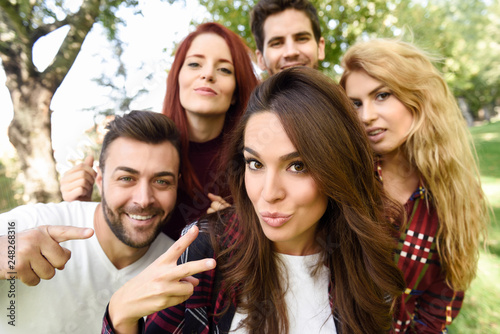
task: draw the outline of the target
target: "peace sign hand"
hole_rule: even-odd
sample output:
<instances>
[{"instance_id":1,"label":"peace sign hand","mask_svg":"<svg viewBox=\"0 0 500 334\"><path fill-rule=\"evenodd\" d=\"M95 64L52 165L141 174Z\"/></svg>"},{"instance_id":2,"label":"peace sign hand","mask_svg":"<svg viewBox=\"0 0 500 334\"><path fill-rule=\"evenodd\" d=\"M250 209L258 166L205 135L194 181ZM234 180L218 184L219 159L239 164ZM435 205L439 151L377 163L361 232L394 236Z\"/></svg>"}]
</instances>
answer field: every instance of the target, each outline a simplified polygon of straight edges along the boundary
<instances>
[{"instance_id":1,"label":"peace sign hand","mask_svg":"<svg viewBox=\"0 0 500 334\"><path fill-rule=\"evenodd\" d=\"M215 268L216 264L215 259L209 258L177 265L177 260L198 235L198 228L194 225L188 232L172 245L170 249L138 275L130 280L114 293L109 304L109 317L116 333L137 333L138 319L169 307L176 305L188 299L192 294L199 281L191 275Z\"/></svg>"}]
</instances>

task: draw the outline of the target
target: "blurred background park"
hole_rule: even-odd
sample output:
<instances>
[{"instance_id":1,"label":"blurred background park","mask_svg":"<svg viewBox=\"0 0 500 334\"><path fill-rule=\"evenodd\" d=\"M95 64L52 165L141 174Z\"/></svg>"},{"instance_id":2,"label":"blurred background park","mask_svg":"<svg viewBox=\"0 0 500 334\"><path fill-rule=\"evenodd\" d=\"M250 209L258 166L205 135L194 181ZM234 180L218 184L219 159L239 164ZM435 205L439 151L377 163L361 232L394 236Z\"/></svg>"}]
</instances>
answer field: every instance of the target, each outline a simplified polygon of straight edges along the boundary
<instances>
[{"instance_id":1,"label":"blurred background park","mask_svg":"<svg viewBox=\"0 0 500 334\"><path fill-rule=\"evenodd\" d=\"M112 0L58 0L36 1L0 1L0 212L28 202L60 201L58 178L87 154L98 152L103 125L112 115L134 109L161 110L166 80L176 45L196 24L206 21L218 21L241 35L251 49L255 46L249 27L249 13L256 0ZM494 217L500 217L500 4L497 0L313 0L319 14L326 43L326 58L320 65L320 70L337 79L341 73L340 60L346 49L358 40L373 37L397 37L413 42L433 55L458 101L475 142L484 189L493 208L489 238L481 252L478 275L466 297L462 312L450 329L450 333L500 333L500 228Z\"/></svg>"}]
</instances>

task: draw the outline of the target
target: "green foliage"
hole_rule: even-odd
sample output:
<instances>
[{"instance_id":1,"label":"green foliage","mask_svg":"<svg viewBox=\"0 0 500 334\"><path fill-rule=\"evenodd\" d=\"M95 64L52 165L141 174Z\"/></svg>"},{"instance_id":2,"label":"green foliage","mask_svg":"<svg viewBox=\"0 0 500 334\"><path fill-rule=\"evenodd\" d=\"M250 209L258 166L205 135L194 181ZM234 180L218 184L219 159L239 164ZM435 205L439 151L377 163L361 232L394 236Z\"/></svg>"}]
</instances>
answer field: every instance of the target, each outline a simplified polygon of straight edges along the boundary
<instances>
[{"instance_id":1,"label":"green foliage","mask_svg":"<svg viewBox=\"0 0 500 334\"><path fill-rule=\"evenodd\" d=\"M17 183L12 175L12 171L10 170L16 169L16 163L11 159L7 159L0 161L0 213L5 212L17 206L22 204L20 199L22 192L22 186Z\"/></svg>"},{"instance_id":2,"label":"green foliage","mask_svg":"<svg viewBox=\"0 0 500 334\"><path fill-rule=\"evenodd\" d=\"M498 87L500 83L500 7L498 2L488 2L481 0L469 0L465 1L447 0L428 2L425 6L419 3L407 4L400 3L393 15L399 19L396 25L400 28L408 28L412 31L414 42L418 45L438 56L442 60L436 64L443 73L455 96L465 98L474 116L478 117L478 110L485 106L493 107L496 99L500 97Z\"/></svg>"}]
</instances>

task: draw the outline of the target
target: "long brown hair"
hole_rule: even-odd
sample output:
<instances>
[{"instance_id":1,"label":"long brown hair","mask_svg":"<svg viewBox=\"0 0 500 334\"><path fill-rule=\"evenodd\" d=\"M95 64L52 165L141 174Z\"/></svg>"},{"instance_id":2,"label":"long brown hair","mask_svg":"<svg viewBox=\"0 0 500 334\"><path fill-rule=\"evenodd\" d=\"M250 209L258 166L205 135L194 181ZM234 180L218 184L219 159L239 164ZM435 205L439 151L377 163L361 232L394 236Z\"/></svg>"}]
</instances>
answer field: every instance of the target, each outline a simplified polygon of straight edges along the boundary
<instances>
[{"instance_id":1,"label":"long brown hair","mask_svg":"<svg viewBox=\"0 0 500 334\"><path fill-rule=\"evenodd\" d=\"M384 83L412 114L414 121L406 142L401 147L403 153L411 165L417 168L430 195L428 199L436 208L439 220L439 227L436 240L437 247L448 285L457 290L465 290L476 274L481 236L485 237L489 220L487 199L481 187L479 170L476 163L477 159L471 137L456 101L444 79L432 62L430 56L412 44L397 40L383 39L375 39L354 45L345 54L341 64L345 70L340 82L345 87L346 80L353 71L364 71L373 78Z\"/></svg>"},{"instance_id":2,"label":"long brown hair","mask_svg":"<svg viewBox=\"0 0 500 334\"><path fill-rule=\"evenodd\" d=\"M227 163L230 184L234 200L237 219L226 224L216 223L214 231L219 245L237 230L239 234L236 241L216 248L218 256L218 266L223 278L222 287L228 299L235 301L239 309L248 314L243 325L252 333L288 333L287 311L277 256L273 251L272 243L263 233L256 214L245 188L245 162L243 156L244 134L247 122L255 114L261 112L272 112L279 118L286 132L318 186L328 197L328 206L317 227L316 234L317 241L321 248L321 259L316 268L325 265L329 268L333 301L332 313L339 318L343 333L382 333L390 328L393 303L404 289L405 283L392 258L394 240L391 235L393 229L388 217L402 217L402 207L387 198L374 175L372 153L365 133L348 98L344 94L342 88L317 70L301 67L286 70L269 78L252 93L246 112L232 136L230 151L231 161Z\"/></svg>"},{"instance_id":3,"label":"long brown hair","mask_svg":"<svg viewBox=\"0 0 500 334\"><path fill-rule=\"evenodd\" d=\"M194 39L199 35L209 33L215 34L223 38L226 42L230 51L234 66L234 71L236 83L236 88L234 94L236 101L229 109L226 114L225 123L223 130L224 135L232 130L244 111L250 94L254 87L258 84L258 80L254 72L250 56L251 52L238 35L227 28L217 23L206 23L198 26L196 30L188 35L179 45L167 79L167 91L164 100L162 113L168 116L174 121L180 132L182 147L182 152L181 159L183 162L183 167L181 171L182 177L182 185L188 194L193 194L195 187L202 191L202 187L194 172L188 157L189 147L189 142L188 121L185 111L180 102L179 91L179 74L187 53Z\"/></svg>"}]
</instances>

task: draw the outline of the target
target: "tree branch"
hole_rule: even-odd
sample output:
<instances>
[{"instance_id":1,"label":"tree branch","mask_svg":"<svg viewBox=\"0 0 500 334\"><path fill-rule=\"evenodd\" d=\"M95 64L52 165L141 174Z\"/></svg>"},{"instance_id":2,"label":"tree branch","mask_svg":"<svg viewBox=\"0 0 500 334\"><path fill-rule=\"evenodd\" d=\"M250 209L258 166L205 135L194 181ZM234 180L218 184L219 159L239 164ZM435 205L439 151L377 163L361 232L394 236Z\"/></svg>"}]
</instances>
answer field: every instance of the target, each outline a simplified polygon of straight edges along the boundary
<instances>
[{"instance_id":1,"label":"tree branch","mask_svg":"<svg viewBox=\"0 0 500 334\"><path fill-rule=\"evenodd\" d=\"M19 14L20 12L19 4L13 5L10 1L6 0L0 0L0 7L3 11L3 14L7 16L11 23L10 26L8 23L7 25L12 27L17 34L18 38L22 39L22 43L25 44L29 43L29 34L28 29L24 22Z\"/></svg>"},{"instance_id":2,"label":"tree branch","mask_svg":"<svg viewBox=\"0 0 500 334\"><path fill-rule=\"evenodd\" d=\"M85 0L77 13L67 16L65 20L70 27L70 29L56 56L54 62L43 72L43 83L50 89L55 90L60 85L76 58L81 49L84 40L100 13L101 0Z\"/></svg>"}]
</instances>

